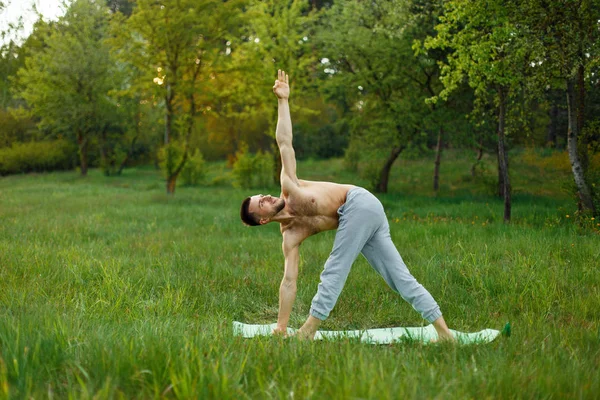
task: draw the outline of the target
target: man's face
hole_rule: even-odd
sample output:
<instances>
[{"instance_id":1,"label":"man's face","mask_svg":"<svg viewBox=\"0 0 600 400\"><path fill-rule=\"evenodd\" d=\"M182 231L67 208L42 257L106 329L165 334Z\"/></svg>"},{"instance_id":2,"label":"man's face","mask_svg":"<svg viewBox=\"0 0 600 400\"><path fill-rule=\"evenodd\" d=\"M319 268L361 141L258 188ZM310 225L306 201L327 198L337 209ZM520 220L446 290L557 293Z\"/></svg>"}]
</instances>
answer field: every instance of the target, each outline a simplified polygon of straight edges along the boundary
<instances>
[{"instance_id":1,"label":"man's face","mask_svg":"<svg viewBox=\"0 0 600 400\"><path fill-rule=\"evenodd\" d=\"M285 202L283 199L269 195L264 195L260 194L251 197L248 211L253 214L257 216L261 223L266 223L271 218L281 211L285 206Z\"/></svg>"}]
</instances>

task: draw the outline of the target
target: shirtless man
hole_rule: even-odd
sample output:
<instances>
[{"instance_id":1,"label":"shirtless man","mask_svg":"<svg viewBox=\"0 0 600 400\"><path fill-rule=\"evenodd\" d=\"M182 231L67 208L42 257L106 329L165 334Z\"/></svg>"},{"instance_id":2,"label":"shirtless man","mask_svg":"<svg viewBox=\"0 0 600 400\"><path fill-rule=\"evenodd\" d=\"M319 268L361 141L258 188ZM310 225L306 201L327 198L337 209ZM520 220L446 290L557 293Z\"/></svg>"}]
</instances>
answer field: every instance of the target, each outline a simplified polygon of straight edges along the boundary
<instances>
[{"instance_id":1,"label":"shirtless man","mask_svg":"<svg viewBox=\"0 0 600 400\"><path fill-rule=\"evenodd\" d=\"M309 317L296 335L300 338L313 339L321 321L327 318L334 306L344 285L352 264L361 252L370 264L386 281L391 288L397 292L417 310L427 320L434 325L440 340L453 339L437 304L431 295L409 272L391 239L388 222L382 206L378 199L365 189L351 185L301 180L297 178L295 153L292 144L292 127L288 101L289 95L289 77L280 69L273 90L278 99L278 119L276 135L282 162L280 198L261 194L244 199L241 209L241 219L246 225L255 226L273 222L279 222L283 240L282 248L285 259L284 276L280 286L278 322L274 332L285 335L292 308L296 295L300 244L308 237L323 231L337 229L333 249L325 265L317 292L312 301Z\"/></svg>"}]
</instances>

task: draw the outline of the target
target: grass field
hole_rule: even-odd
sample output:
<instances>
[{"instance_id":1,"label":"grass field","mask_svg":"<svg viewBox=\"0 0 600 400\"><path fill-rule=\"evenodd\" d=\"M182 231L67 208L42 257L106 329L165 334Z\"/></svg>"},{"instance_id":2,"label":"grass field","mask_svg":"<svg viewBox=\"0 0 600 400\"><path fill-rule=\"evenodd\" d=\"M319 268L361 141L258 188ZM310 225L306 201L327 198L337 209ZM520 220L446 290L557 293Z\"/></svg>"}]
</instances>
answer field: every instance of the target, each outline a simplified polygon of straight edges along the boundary
<instances>
[{"instance_id":1,"label":"grass field","mask_svg":"<svg viewBox=\"0 0 600 400\"><path fill-rule=\"evenodd\" d=\"M118 178L106 178L94 169L85 180L73 172L0 177L0 398L267 398L296 399L519 398L597 398L600 388L600 237L596 220L584 221L585 229L574 221L575 204L566 190L571 183L569 172L559 163L522 153L511 160L514 191L512 224L502 224L502 202L493 196L494 159L484 159L484 175L472 179L469 173L470 161L461 154L446 155L442 163L441 190L437 198L431 191L432 160L400 161L394 168L389 194L380 196L389 216L393 239L412 273L436 298L450 327L464 331L501 328L510 320L513 336L500 338L490 344L467 346L404 344L373 346L346 340L327 342L300 342L273 337L245 340L232 336L231 322L272 323L277 319L278 289L283 269L278 225L247 229L239 220L239 204L245 196L275 188L247 191L221 186L178 188L175 197L166 196L161 175L151 168L130 169ZM425 322L361 258L355 263L339 302L322 329L348 329L421 325ZM308 239L302 246L297 298L290 325L298 327L305 319L335 233L329 232ZM367 184L344 167L342 160L300 162L298 168L299 177Z\"/></svg>"}]
</instances>

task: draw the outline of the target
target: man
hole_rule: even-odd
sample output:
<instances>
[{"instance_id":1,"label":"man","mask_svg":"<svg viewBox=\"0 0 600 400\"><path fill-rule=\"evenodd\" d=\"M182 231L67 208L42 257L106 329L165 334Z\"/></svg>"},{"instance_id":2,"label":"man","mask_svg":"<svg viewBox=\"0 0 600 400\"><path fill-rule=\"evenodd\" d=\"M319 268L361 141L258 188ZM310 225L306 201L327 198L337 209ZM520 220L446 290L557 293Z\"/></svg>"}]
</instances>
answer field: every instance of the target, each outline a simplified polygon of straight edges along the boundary
<instances>
[{"instance_id":1,"label":"man","mask_svg":"<svg viewBox=\"0 0 600 400\"><path fill-rule=\"evenodd\" d=\"M313 299L309 317L297 334L301 338L313 339L321 321L327 318L334 306L344 285L352 264L360 252L364 255L370 264L386 281L388 285L412 305L424 318L433 324L440 340L453 339L436 302L426 289L411 275L391 240L388 222L381 203L365 189L351 185L301 180L297 178L295 153L292 144L292 127L288 101L289 95L289 77L280 69L273 90L278 99L278 119L276 135L282 162L280 198L267 195L255 195L244 200L241 209L241 219L245 224L253 226L274 222L279 222L283 239L282 247L285 260L284 276L280 286L279 311L276 332L285 335L296 293L300 244L308 237L323 231L337 229L333 249L324 267L317 293Z\"/></svg>"}]
</instances>

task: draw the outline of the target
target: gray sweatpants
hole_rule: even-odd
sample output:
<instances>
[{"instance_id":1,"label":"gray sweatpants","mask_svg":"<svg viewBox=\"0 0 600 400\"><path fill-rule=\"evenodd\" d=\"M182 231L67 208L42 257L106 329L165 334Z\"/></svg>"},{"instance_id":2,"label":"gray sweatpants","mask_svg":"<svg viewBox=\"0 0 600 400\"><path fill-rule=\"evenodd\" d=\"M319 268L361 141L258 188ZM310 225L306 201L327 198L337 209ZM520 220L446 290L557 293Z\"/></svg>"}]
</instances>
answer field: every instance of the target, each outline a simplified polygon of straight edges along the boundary
<instances>
[{"instance_id":1,"label":"gray sweatpants","mask_svg":"<svg viewBox=\"0 0 600 400\"><path fill-rule=\"evenodd\" d=\"M339 225L335 238L333 249L327 261L321 275L317 293L313 298L310 313L314 317L322 320L326 319L335 305L348 276L352 264L361 252L376 271L384 278L388 285L408 302L429 322L433 322L442 315L439 306L431 295L410 273L391 239L388 222L382 205L376 197L368 191L362 188L357 187L350 190L347 195L346 202L338 209Z\"/></svg>"}]
</instances>

